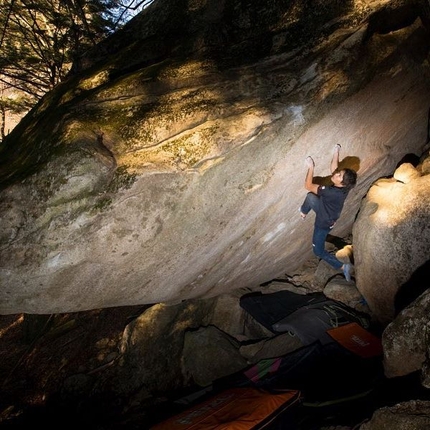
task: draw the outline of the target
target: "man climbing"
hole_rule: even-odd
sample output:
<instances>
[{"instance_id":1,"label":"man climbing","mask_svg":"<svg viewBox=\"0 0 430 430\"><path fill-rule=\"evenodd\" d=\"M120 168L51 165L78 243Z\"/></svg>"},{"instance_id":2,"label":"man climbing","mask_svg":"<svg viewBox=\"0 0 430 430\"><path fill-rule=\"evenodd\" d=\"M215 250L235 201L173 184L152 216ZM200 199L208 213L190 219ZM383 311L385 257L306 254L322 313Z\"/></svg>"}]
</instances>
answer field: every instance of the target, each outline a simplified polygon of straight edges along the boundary
<instances>
[{"instance_id":1,"label":"man climbing","mask_svg":"<svg viewBox=\"0 0 430 430\"><path fill-rule=\"evenodd\" d=\"M355 186L357 179L356 171L346 168L338 171L339 159L339 154L341 146L338 143L334 148L333 155L330 166L332 174L331 179L332 185L326 186L317 184L313 182L314 176L314 168L315 164L313 158L308 156L305 161L308 168L305 180L305 189L309 191L304 202L300 208L301 217L304 219L311 209L316 213L313 236L313 251L315 255L325 261L337 270L342 270L346 280L351 281L351 263L343 263L325 249L325 241L327 236L340 216L344 205L345 200L350 190Z\"/></svg>"}]
</instances>

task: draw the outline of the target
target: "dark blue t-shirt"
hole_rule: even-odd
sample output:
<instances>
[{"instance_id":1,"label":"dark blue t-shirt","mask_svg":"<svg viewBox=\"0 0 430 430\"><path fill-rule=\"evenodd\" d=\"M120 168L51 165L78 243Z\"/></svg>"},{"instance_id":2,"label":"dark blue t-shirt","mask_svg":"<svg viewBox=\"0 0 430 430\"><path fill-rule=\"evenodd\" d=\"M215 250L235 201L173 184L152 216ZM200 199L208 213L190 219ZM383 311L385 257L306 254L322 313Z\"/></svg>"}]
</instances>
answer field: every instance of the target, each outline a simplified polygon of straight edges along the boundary
<instances>
[{"instance_id":1,"label":"dark blue t-shirt","mask_svg":"<svg viewBox=\"0 0 430 430\"><path fill-rule=\"evenodd\" d=\"M349 190L343 187L329 186L324 186L320 185L316 194L320 197L318 210L316 214L315 225L320 228L332 228L334 224L340 216L344 205L345 200L348 194Z\"/></svg>"}]
</instances>

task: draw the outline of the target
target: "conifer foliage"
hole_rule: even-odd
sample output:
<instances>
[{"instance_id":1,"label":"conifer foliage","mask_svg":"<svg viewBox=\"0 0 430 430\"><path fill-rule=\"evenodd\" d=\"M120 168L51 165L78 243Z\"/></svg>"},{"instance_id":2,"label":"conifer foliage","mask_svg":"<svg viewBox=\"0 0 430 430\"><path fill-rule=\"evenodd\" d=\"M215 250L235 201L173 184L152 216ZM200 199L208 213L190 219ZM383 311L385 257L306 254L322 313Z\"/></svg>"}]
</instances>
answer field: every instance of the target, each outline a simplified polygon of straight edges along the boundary
<instances>
[{"instance_id":1,"label":"conifer foliage","mask_svg":"<svg viewBox=\"0 0 430 430\"><path fill-rule=\"evenodd\" d=\"M8 110L17 113L28 110L47 92L64 79L74 61L87 50L121 26L148 3L147 1L81 0L0 0L0 120L1 132L0 139L4 139L4 116Z\"/></svg>"}]
</instances>

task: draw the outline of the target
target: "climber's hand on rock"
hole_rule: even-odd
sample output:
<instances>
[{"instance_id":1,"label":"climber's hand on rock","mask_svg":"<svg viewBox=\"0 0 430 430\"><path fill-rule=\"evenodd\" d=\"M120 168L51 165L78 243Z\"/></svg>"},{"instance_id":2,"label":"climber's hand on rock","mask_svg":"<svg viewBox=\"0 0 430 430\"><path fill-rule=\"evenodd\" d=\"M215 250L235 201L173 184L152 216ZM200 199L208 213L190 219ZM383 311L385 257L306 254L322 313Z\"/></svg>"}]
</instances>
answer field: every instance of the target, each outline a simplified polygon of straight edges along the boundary
<instances>
[{"instance_id":1,"label":"climber's hand on rock","mask_svg":"<svg viewBox=\"0 0 430 430\"><path fill-rule=\"evenodd\" d=\"M339 154L341 147L341 145L340 144L336 144L333 149L333 154L336 155L334 154Z\"/></svg>"},{"instance_id":2,"label":"climber's hand on rock","mask_svg":"<svg viewBox=\"0 0 430 430\"><path fill-rule=\"evenodd\" d=\"M313 168L315 165L313 158L311 156L307 156L309 157L306 157L305 161L305 165L309 168Z\"/></svg>"}]
</instances>

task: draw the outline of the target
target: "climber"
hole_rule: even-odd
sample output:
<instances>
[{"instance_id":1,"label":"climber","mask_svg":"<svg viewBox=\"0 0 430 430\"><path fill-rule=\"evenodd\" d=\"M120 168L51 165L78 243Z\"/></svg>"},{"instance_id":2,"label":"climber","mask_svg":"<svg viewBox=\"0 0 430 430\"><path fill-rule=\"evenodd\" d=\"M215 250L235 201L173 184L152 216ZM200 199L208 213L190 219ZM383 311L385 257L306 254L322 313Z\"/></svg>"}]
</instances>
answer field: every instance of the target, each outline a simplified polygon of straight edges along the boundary
<instances>
[{"instance_id":1,"label":"climber","mask_svg":"<svg viewBox=\"0 0 430 430\"><path fill-rule=\"evenodd\" d=\"M349 263L343 263L325 249L325 241L327 236L340 216L346 198L350 190L355 186L357 179L357 175L355 171L347 168L338 170L339 160L339 155L341 146L338 143L334 148L330 167L332 174L331 179L332 185L326 186L317 184L313 182L315 161L309 155L306 159L305 162L308 169L305 180L305 189L309 191L299 211L304 220L311 209L316 213L313 236L313 251L315 255L325 261L337 270L342 270L347 282L351 282L351 273L352 265Z\"/></svg>"}]
</instances>

